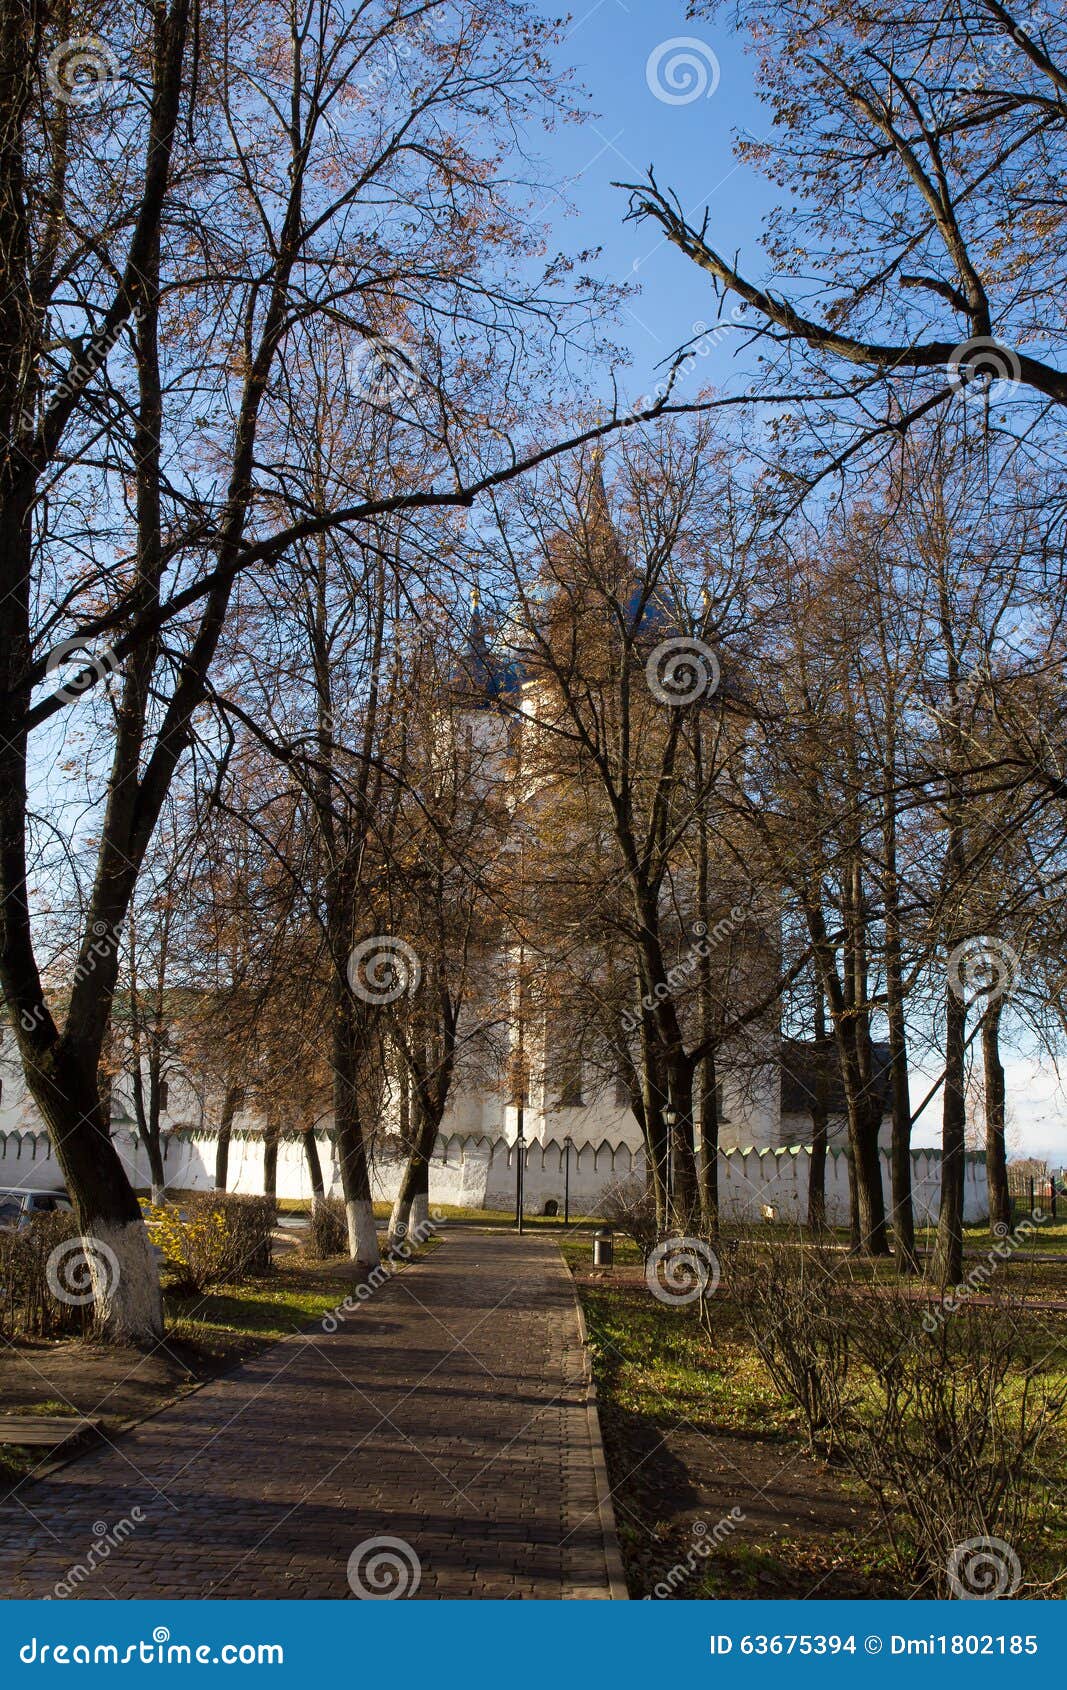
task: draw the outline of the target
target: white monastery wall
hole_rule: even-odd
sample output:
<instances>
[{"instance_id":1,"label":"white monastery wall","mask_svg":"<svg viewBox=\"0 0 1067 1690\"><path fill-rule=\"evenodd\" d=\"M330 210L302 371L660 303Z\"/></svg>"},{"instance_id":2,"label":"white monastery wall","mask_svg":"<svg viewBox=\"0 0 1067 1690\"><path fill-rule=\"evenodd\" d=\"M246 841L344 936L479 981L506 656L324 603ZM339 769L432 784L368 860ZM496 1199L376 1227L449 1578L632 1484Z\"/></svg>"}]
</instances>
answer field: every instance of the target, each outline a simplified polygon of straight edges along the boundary
<instances>
[{"instance_id":1,"label":"white monastery wall","mask_svg":"<svg viewBox=\"0 0 1067 1690\"><path fill-rule=\"evenodd\" d=\"M737 1221L758 1221L772 1211L774 1219L797 1223L804 1221L810 1151L802 1149L722 1150L719 1154L720 1203L724 1216ZM517 1148L495 1137L439 1137L430 1171L430 1205L507 1210L514 1208ZM570 1153L571 1218L596 1214L611 1188L644 1179L644 1154L624 1144L605 1141L574 1143ZM0 1131L0 1187L58 1186L63 1180L45 1131ZM216 1134L180 1131L166 1135L167 1186L177 1191L213 1188ZM526 1145L525 1206L528 1213L544 1213L546 1202L564 1206L565 1146L554 1141ZM246 1193L262 1192L263 1144L258 1136L236 1132L231 1142L229 1189ZM919 1224L935 1221L939 1197L939 1154L917 1150L912 1156L916 1219ZM278 1196L309 1200L311 1187L301 1140L282 1139L278 1155ZM848 1225L848 1164L844 1152L832 1151L827 1160L827 1215L832 1225ZM967 1156L965 1210L967 1221L979 1221L988 1213L983 1156ZM135 1186L148 1187L148 1172L143 1148L131 1132L117 1131L113 1137ZM383 1155L372 1162L374 1198L391 1201L399 1183L400 1160ZM327 1191L340 1196L340 1175L330 1135L321 1132L317 1137ZM889 1157L882 1152L883 1190L890 1192Z\"/></svg>"}]
</instances>

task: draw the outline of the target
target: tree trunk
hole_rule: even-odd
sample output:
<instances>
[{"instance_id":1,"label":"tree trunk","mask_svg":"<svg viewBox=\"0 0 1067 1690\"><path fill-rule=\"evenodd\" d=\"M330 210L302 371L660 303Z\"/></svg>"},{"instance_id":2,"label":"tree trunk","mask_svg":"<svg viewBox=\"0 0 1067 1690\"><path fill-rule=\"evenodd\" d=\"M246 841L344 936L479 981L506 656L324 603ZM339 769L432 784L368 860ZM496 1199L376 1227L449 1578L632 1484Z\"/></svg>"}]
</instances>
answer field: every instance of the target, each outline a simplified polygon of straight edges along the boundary
<instances>
[{"instance_id":1,"label":"tree trunk","mask_svg":"<svg viewBox=\"0 0 1067 1690\"><path fill-rule=\"evenodd\" d=\"M882 1106L875 1075L870 1023L867 947L867 909L865 900L861 853L857 846L851 865L848 898L844 908L848 932L846 940L846 964L853 1015L846 1028L850 1057L846 1086L850 1097L849 1126L856 1177L855 1181L861 1246L870 1256L890 1255L879 1146Z\"/></svg>"},{"instance_id":2,"label":"tree trunk","mask_svg":"<svg viewBox=\"0 0 1067 1690\"><path fill-rule=\"evenodd\" d=\"M348 1230L350 1259L368 1270L379 1264L380 1258L371 1192L369 1171L358 1099L358 1067L359 1033L354 1004L346 980L339 978L335 980L334 1067L334 1098L335 1132Z\"/></svg>"},{"instance_id":3,"label":"tree trunk","mask_svg":"<svg viewBox=\"0 0 1067 1690\"><path fill-rule=\"evenodd\" d=\"M710 1050L701 1065L700 1131L700 1204L704 1232L713 1240L718 1237L719 1223L718 1160L719 1124L715 1054Z\"/></svg>"},{"instance_id":4,"label":"tree trunk","mask_svg":"<svg viewBox=\"0 0 1067 1690\"><path fill-rule=\"evenodd\" d=\"M891 1162L893 1222L897 1270L904 1275L918 1272L915 1236L912 1182L911 1127L911 1108L904 1006L898 969L895 964L888 967L887 981L892 1117Z\"/></svg>"},{"instance_id":5,"label":"tree trunk","mask_svg":"<svg viewBox=\"0 0 1067 1690\"><path fill-rule=\"evenodd\" d=\"M957 1285L963 1277L964 1176L965 1170L965 1029L967 1006L950 984L946 990L946 1029L944 1099L942 1129L941 1197L938 1220L936 1267L941 1286Z\"/></svg>"},{"instance_id":6,"label":"tree trunk","mask_svg":"<svg viewBox=\"0 0 1067 1690\"><path fill-rule=\"evenodd\" d=\"M673 1199L674 1223L684 1232L694 1225L698 1209L698 1188L696 1162L694 1151L693 1102L693 1069L690 1065L672 1065L670 1093L676 1114L673 1132Z\"/></svg>"},{"instance_id":7,"label":"tree trunk","mask_svg":"<svg viewBox=\"0 0 1067 1690\"><path fill-rule=\"evenodd\" d=\"M893 817L885 828L887 862L885 899L886 1007L889 1034L892 1132L891 1143L892 1218L898 1273L909 1274L917 1272L912 1184L911 1135L912 1125L896 870L896 829Z\"/></svg>"},{"instance_id":8,"label":"tree trunk","mask_svg":"<svg viewBox=\"0 0 1067 1690\"><path fill-rule=\"evenodd\" d=\"M429 1157L422 1159L417 1169L409 1216L409 1236L420 1242L425 1234L425 1230L429 1222Z\"/></svg>"},{"instance_id":9,"label":"tree trunk","mask_svg":"<svg viewBox=\"0 0 1067 1690\"><path fill-rule=\"evenodd\" d=\"M303 1132L303 1140L310 1181L312 1198L312 1210L313 1212L325 1201L325 1188L320 1157L314 1129L308 1129Z\"/></svg>"},{"instance_id":10,"label":"tree trunk","mask_svg":"<svg viewBox=\"0 0 1067 1690\"><path fill-rule=\"evenodd\" d=\"M892 1219L897 1271L902 1274L917 1273L912 1182L911 1136L912 1126L904 994L898 854L898 801L893 795L897 762L897 690L891 684L887 695L884 749L887 795L883 823L883 881L886 998L890 1059L892 1133L891 1148ZM887 663L887 676L895 672Z\"/></svg>"},{"instance_id":11,"label":"tree trunk","mask_svg":"<svg viewBox=\"0 0 1067 1690\"><path fill-rule=\"evenodd\" d=\"M237 1110L240 1089L231 1083L225 1090L216 1148L215 1189L222 1191L227 1190L229 1154L233 1121Z\"/></svg>"},{"instance_id":12,"label":"tree trunk","mask_svg":"<svg viewBox=\"0 0 1067 1690\"><path fill-rule=\"evenodd\" d=\"M890 1252L886 1224L878 1134L880 1123L880 1106L868 1098L866 1106L858 1110L855 1124L850 1117L851 1148L855 1173L856 1204L861 1248L871 1256L888 1256Z\"/></svg>"},{"instance_id":13,"label":"tree trunk","mask_svg":"<svg viewBox=\"0 0 1067 1690\"><path fill-rule=\"evenodd\" d=\"M951 965L956 949L950 949L944 998L946 1019L942 1143L941 1195L934 1264L942 1286L953 1286L962 1279L965 1172L965 1078L967 1005L962 980L952 978ZM941 554L937 579L941 633L945 651L948 704L944 729L946 754L944 819L947 831L941 881L956 901L967 884L967 846L964 797L958 772L966 767L969 753L963 734L959 652L957 648L954 617L955 595ZM947 947L957 947L969 939L965 928L953 923L944 936Z\"/></svg>"},{"instance_id":14,"label":"tree trunk","mask_svg":"<svg viewBox=\"0 0 1067 1690\"><path fill-rule=\"evenodd\" d=\"M280 1131L279 1124L268 1117L264 1131L263 1146L263 1189L265 1195L276 1201L277 1197L277 1168Z\"/></svg>"},{"instance_id":15,"label":"tree trunk","mask_svg":"<svg viewBox=\"0 0 1067 1690\"><path fill-rule=\"evenodd\" d=\"M1000 1058L999 1037L1003 1001L989 1003L982 1022L982 1044L984 1071L984 1092L986 1127L986 1161L990 1228L1001 1236L1010 1230L1012 1222L1012 1204L1008 1184L1005 1136L1006 1114L1006 1093L1004 1069Z\"/></svg>"},{"instance_id":16,"label":"tree trunk","mask_svg":"<svg viewBox=\"0 0 1067 1690\"><path fill-rule=\"evenodd\" d=\"M72 1199L87 1263L97 1330L108 1340L150 1346L162 1337L163 1322L158 1273L140 1208L109 1135L95 1080L95 1063L90 1078L78 1074L72 1063L54 1069L54 1080L35 1070L31 1090L44 1118L59 1163ZM61 1246L62 1258L56 1262L56 1275L63 1288L82 1297L89 1288L80 1280L76 1261Z\"/></svg>"},{"instance_id":17,"label":"tree trunk","mask_svg":"<svg viewBox=\"0 0 1067 1690\"><path fill-rule=\"evenodd\" d=\"M163 1204L166 1180L160 1128L162 1075L160 1051L155 1041L150 1045L149 1090L146 1142L151 1178L151 1200L154 1205Z\"/></svg>"},{"instance_id":18,"label":"tree trunk","mask_svg":"<svg viewBox=\"0 0 1067 1690\"><path fill-rule=\"evenodd\" d=\"M842 1056L848 1120L850 1185L850 1223L852 1247L873 1256L888 1256L890 1252L887 1231L878 1138L882 1108L870 1082L864 1078L858 1055L856 1024L846 1023L839 1036L838 1048Z\"/></svg>"},{"instance_id":19,"label":"tree trunk","mask_svg":"<svg viewBox=\"0 0 1067 1690\"><path fill-rule=\"evenodd\" d=\"M667 1210L667 1196L669 1149L667 1136L662 1117L664 1091L659 1073L655 1069L656 1053L647 1014L641 1013L641 1068L642 1112L648 1170L656 1208L658 1231L665 1231L669 1225Z\"/></svg>"},{"instance_id":20,"label":"tree trunk","mask_svg":"<svg viewBox=\"0 0 1067 1690\"><path fill-rule=\"evenodd\" d=\"M829 1132L828 1127L829 1118L828 1097L829 1079L828 1064L833 1053L827 1037L825 1010L825 995L817 976L814 981L813 1041L815 1057L811 1104L812 1140L808 1187L807 1222L809 1230L817 1236L826 1230L825 1182Z\"/></svg>"},{"instance_id":21,"label":"tree trunk","mask_svg":"<svg viewBox=\"0 0 1067 1690\"><path fill-rule=\"evenodd\" d=\"M807 1223L809 1231L817 1235L826 1231L825 1179L828 1144L828 1111L824 1103L813 1100L811 1108L812 1138L807 1199Z\"/></svg>"},{"instance_id":22,"label":"tree trunk","mask_svg":"<svg viewBox=\"0 0 1067 1690\"><path fill-rule=\"evenodd\" d=\"M413 1101L413 1112L418 1120L418 1130L411 1147L393 1207L389 1229L390 1243L395 1245L403 1241L416 1228L428 1219L429 1165L439 1125L428 1112L422 1109L416 1097Z\"/></svg>"},{"instance_id":23,"label":"tree trunk","mask_svg":"<svg viewBox=\"0 0 1067 1690\"><path fill-rule=\"evenodd\" d=\"M145 1142L151 1182L151 1201L153 1205L159 1205L164 1201L166 1181L165 1169L160 1136L158 1132L145 1137Z\"/></svg>"},{"instance_id":24,"label":"tree trunk","mask_svg":"<svg viewBox=\"0 0 1067 1690\"><path fill-rule=\"evenodd\" d=\"M712 983L711 946L702 943L697 949L699 993L699 1026L701 1041L708 1045L701 1066L700 1131L700 1204L703 1230L713 1240L718 1239L719 1219L718 1163L719 1129L718 1088L715 1045L711 1043L716 1017L716 1008ZM696 834L697 864L696 900L705 935L709 924L709 830L707 808L708 787L705 781L701 715L698 711L694 724L693 749L695 786L701 798Z\"/></svg>"},{"instance_id":25,"label":"tree trunk","mask_svg":"<svg viewBox=\"0 0 1067 1690\"><path fill-rule=\"evenodd\" d=\"M138 1132L145 1147L149 1168L151 1202L156 1207L163 1202L166 1179L159 1126L159 1082L158 1067L154 1069L150 1060L149 1075L149 1097L147 1105L145 1101L139 1039L135 1039L135 1059L133 1067L131 1091ZM109 1103L102 1098L102 1107L109 1109Z\"/></svg>"},{"instance_id":26,"label":"tree trunk","mask_svg":"<svg viewBox=\"0 0 1067 1690\"><path fill-rule=\"evenodd\" d=\"M881 1109L873 1088L864 990L859 983L863 968L857 941L847 959L844 982L837 970L835 949L828 939L822 907L810 894L805 900L805 912L816 957L820 984L828 1000L846 1100L848 1128L851 1248L876 1256L889 1255L878 1143ZM852 913L853 926L859 922L860 899Z\"/></svg>"},{"instance_id":27,"label":"tree trunk","mask_svg":"<svg viewBox=\"0 0 1067 1690\"><path fill-rule=\"evenodd\" d=\"M862 1250L863 1236L861 1224L857 1168L854 1147L850 1136L847 1148L847 1168L849 1188L849 1220L850 1250L857 1254Z\"/></svg>"}]
</instances>

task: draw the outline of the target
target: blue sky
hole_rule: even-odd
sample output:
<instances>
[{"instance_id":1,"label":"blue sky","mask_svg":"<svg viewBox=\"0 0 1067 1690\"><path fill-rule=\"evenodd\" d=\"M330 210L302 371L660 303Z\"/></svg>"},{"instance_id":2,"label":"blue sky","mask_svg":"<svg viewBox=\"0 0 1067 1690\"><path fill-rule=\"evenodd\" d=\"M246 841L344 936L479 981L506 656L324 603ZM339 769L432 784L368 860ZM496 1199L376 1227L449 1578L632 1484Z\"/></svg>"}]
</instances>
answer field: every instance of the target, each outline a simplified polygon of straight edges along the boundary
<instances>
[{"instance_id":1,"label":"blue sky","mask_svg":"<svg viewBox=\"0 0 1067 1690\"><path fill-rule=\"evenodd\" d=\"M689 22L681 3L656 4L653 0L597 0L576 10L559 53L560 62L572 65L588 92L589 120L582 126L566 125L551 139L547 152L552 174L570 179L570 196L580 215L555 217L556 245L569 249L601 246L604 252L598 272L617 282L639 282L641 291L625 308L617 337L632 356L630 398L635 398L655 385L657 365L693 334L695 321L714 322L715 304L708 281L649 225L625 224L626 196L611 182L641 180L651 164L661 185L677 192L687 213L710 208L715 242L731 252L738 248L756 271L762 268L758 246L761 216L773 204L772 191L756 172L734 160L732 143L736 129L761 134L766 115L754 92L752 68L738 37L724 23ZM700 383L737 380L742 369L728 340L714 349L700 369Z\"/></svg>"},{"instance_id":2,"label":"blue sky","mask_svg":"<svg viewBox=\"0 0 1067 1690\"><path fill-rule=\"evenodd\" d=\"M588 92L589 122L564 128L551 138L545 153L553 176L570 179L569 197L579 216L552 215L556 245L562 249L603 248L598 273L616 282L638 282L640 290L626 308L616 336L630 354L624 394L630 401L650 391L662 372L656 367L694 333L694 324L715 322L715 301L706 278L650 226L624 222L626 197L612 182L640 180L652 164L661 187L676 191L688 216L698 221L708 207L713 244L741 260L740 269L762 277L761 224L779 192L733 155L735 133L765 134L767 111L755 94L752 63L728 23L728 10L715 22L687 20L684 4L651 0L596 0L575 10L559 52L560 63L572 65ZM1021 1044L1005 1052L1012 1152L1045 1155L1057 1165L1067 1161L1067 1094L1048 1056ZM735 388L745 381L747 356L740 338L725 336L699 366L699 384ZM941 1094L929 1104L914 1132L917 1146L939 1142ZM913 1101L918 1105L937 1074L913 1073Z\"/></svg>"}]
</instances>

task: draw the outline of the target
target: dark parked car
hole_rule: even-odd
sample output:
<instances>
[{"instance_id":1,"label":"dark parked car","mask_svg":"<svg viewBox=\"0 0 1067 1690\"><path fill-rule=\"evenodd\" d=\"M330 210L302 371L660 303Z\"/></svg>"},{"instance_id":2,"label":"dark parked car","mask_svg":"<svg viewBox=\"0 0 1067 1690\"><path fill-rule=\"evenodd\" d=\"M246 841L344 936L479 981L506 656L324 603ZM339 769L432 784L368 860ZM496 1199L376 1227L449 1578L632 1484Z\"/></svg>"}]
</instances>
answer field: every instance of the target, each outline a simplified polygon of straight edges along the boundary
<instances>
[{"instance_id":1,"label":"dark parked car","mask_svg":"<svg viewBox=\"0 0 1067 1690\"><path fill-rule=\"evenodd\" d=\"M0 1189L0 1230L23 1230L38 1214L54 1212L59 1209L69 1210L73 1207L65 1190L31 1189Z\"/></svg>"}]
</instances>

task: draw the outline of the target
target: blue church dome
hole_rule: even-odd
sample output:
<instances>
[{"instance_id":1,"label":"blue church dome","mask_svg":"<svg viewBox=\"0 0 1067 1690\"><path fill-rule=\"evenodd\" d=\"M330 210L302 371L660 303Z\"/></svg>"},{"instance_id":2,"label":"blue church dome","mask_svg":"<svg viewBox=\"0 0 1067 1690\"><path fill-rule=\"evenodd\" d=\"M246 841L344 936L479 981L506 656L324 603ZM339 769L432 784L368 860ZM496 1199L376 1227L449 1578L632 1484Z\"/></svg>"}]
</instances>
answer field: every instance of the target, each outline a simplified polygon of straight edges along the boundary
<instances>
[{"instance_id":1,"label":"blue church dome","mask_svg":"<svg viewBox=\"0 0 1067 1690\"><path fill-rule=\"evenodd\" d=\"M457 658L452 684L469 709L490 709L517 697L521 689L522 679L521 667L510 652L491 639L481 613L478 592L477 587L472 591L471 612L467 639Z\"/></svg>"}]
</instances>

